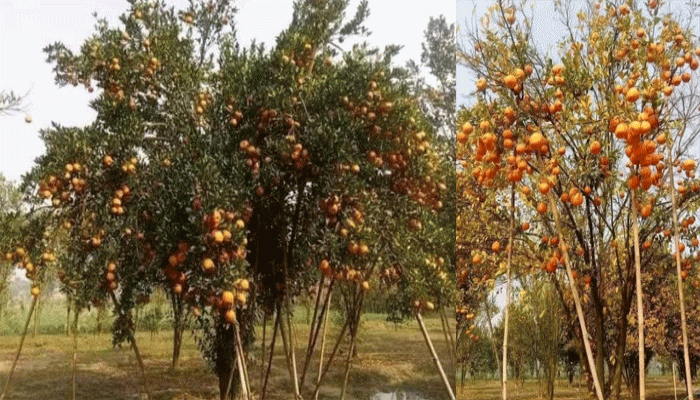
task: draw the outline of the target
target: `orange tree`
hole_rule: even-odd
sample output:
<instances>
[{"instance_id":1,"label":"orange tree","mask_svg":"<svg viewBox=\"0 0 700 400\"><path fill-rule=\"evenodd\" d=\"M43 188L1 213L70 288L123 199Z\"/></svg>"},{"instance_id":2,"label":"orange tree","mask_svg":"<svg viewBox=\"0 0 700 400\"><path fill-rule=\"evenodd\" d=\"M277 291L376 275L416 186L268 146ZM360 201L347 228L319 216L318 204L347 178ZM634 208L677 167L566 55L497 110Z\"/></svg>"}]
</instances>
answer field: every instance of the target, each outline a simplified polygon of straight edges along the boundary
<instances>
[{"instance_id":1,"label":"orange tree","mask_svg":"<svg viewBox=\"0 0 700 400\"><path fill-rule=\"evenodd\" d=\"M673 225L692 243L693 212L697 198L693 160L688 160L688 146L696 138L687 128L697 112L697 100L685 89L699 63L690 30L662 11L665 5L654 0L642 4L636 2L592 3L580 9L557 3L553 7L562 15L564 33L555 61L536 47L527 15L509 3L498 1L481 20L481 26L468 34L467 43L459 58L476 76L476 91L460 135L463 145L458 148L475 181L484 186L505 178L518 188L518 197L522 204L520 220L531 225L538 243L543 273L553 281L575 332L584 348L580 349L591 388L598 398L619 397L624 363L631 366L630 387L643 398L645 359L668 328L665 318L646 321L646 328L640 331L635 325L645 326L644 312L653 310L646 293L662 289L672 293L677 288L683 300L681 279L650 284L662 272L682 278L693 264L687 259L668 264L672 249L683 255L683 246L669 246ZM668 317L678 314L678 310L654 305ZM686 324L681 300L678 327ZM671 224L679 214L684 219L682 224ZM689 340L681 340L676 349L682 349ZM674 179L684 179L681 185L670 184ZM648 331L649 340L644 342L643 331Z\"/></svg>"},{"instance_id":2,"label":"orange tree","mask_svg":"<svg viewBox=\"0 0 700 400\"><path fill-rule=\"evenodd\" d=\"M396 278L402 288L393 305L395 315L403 316L425 309L431 297L441 299L449 294L452 259L450 217L452 167L410 92L409 72L391 65L398 46L380 51L362 43L342 52L335 43L363 31L362 22L369 12L363 1L351 21L343 22L347 0L295 2L293 20L270 50L254 44L245 49L236 42L231 23L235 10L227 0L194 4L182 11L169 10L161 3L132 2L121 29L110 28L104 20L76 54L58 42L46 48L49 62L54 62L57 82L99 89L92 106L98 112L96 122L83 129L56 126L41 132L47 149L25 182L55 206L51 221L67 229L70 240L60 276L80 309L110 297L116 306L115 342L130 340L136 349L130 311L158 285L169 292L176 315L189 311L201 350L219 377L221 397L249 389L244 355L254 338L253 323L262 315L275 315L273 343L279 329L297 396L305 390L304 373L319 334L321 317L314 320L305 365L298 375L288 317L292 298L320 280L347 287L348 318L336 344L348 329L354 344L363 297L377 275ZM328 297L315 306L323 314ZM183 325L176 317L176 334Z\"/></svg>"}]
</instances>

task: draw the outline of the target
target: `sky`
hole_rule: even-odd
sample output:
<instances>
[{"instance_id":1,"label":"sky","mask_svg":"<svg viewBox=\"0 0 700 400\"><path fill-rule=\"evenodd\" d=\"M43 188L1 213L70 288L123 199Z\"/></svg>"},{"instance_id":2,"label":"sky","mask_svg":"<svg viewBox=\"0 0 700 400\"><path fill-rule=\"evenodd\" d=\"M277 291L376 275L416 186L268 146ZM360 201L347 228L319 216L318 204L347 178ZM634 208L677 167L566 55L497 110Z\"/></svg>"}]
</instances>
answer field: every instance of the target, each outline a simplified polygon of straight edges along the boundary
<instances>
[{"instance_id":1,"label":"sky","mask_svg":"<svg viewBox=\"0 0 700 400\"><path fill-rule=\"evenodd\" d=\"M50 128L52 121L64 126L86 126L93 121L96 114L88 105L90 100L97 92L90 94L82 87L65 86L61 89L55 84L51 65L45 62L44 47L59 40L72 50L78 52L83 40L94 32L95 19L92 12L107 19L111 26L119 26L118 16L127 10L129 5L126 1L50 0L1 0L0 5L0 53L4 59L0 63L0 90L13 91L17 94L29 93L25 101L26 111L32 118L32 123L25 123L25 111L8 116L0 115L0 173L17 182L22 175L30 170L36 157L44 153L44 147L38 135L39 129ZM395 62L403 64L410 59L419 61L424 32L431 16L445 15L448 24L456 21L455 0L406 0L399 2L384 0L369 0L370 15L365 25L373 33L367 40L372 44L383 48L387 44L405 45ZM268 48L275 43L275 38L291 21L293 0L239 0L234 2L239 11L235 18L238 39L241 44L248 45L252 39L266 44ZM353 16L359 0L351 0L347 13L349 18ZM166 0L167 4L183 7L187 5L187 0Z\"/></svg>"}]
</instances>

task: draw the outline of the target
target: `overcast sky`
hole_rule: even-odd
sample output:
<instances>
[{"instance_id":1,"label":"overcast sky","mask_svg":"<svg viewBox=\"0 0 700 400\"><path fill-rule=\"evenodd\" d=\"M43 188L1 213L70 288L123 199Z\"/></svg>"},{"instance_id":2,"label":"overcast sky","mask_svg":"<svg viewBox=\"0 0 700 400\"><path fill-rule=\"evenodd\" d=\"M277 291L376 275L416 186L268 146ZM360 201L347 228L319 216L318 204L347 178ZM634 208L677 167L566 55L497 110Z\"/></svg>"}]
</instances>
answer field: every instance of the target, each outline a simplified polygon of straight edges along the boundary
<instances>
[{"instance_id":1,"label":"overcast sky","mask_svg":"<svg viewBox=\"0 0 700 400\"><path fill-rule=\"evenodd\" d=\"M79 51L82 41L94 32L95 19L92 15L95 11L110 22L110 26L118 26L118 16L128 9L129 4L124 1L52 0L1 0L0 5L0 53L3 59L0 63L0 90L12 90L20 94L30 92L25 105L34 122L24 123L25 113L0 117L0 172L10 179L17 180L31 169L34 159L44 153L44 147L38 136L38 129L50 127L52 121L65 126L87 126L96 115L88 106L91 97L83 87L66 86L61 88L54 84L52 66L46 63L42 49L48 44L59 41L75 52ZM448 22L456 21L455 0L407 0L401 1L369 0L370 16L365 24L373 34L367 39L370 43L382 47L388 44L398 44L406 46L396 59L401 64L410 59L419 60L424 31L431 16L445 15ZM265 42L268 48L274 44L275 38L291 21L292 0L239 0L235 3L239 10L236 19L239 42L246 45L255 38L257 42ZM353 16L359 0L351 0L348 16ZM168 0L167 4L186 5L187 0Z\"/></svg>"}]
</instances>

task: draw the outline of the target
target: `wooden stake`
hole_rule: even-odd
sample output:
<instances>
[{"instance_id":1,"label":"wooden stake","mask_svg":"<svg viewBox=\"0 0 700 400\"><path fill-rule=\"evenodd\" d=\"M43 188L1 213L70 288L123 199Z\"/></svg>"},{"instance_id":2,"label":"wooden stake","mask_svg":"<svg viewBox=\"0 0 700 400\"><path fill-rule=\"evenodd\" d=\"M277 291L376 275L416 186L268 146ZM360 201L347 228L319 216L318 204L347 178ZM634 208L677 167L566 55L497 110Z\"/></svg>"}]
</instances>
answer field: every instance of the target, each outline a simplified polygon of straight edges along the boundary
<instances>
[{"instance_id":1,"label":"wooden stake","mask_svg":"<svg viewBox=\"0 0 700 400\"><path fill-rule=\"evenodd\" d=\"M592 376L597 398L599 400L604 400L604 399L592 352L591 348L580 299L573 274L568 254L568 249L561 229L558 210L555 202L553 193L550 190L549 198L555 222L556 229L558 233L560 245L564 258L567 275L578 318L585 350L590 371Z\"/></svg>"},{"instance_id":2,"label":"wooden stake","mask_svg":"<svg viewBox=\"0 0 700 400\"><path fill-rule=\"evenodd\" d=\"M356 305L354 309L352 318L354 323L350 333L351 333L351 341L346 362L346 367L343 386L342 385L340 400L344 400L348 381L353 352L354 352L356 340L361 314L364 297L364 291L362 291L358 288L356 291L356 296L359 295L359 302L356 302Z\"/></svg>"},{"instance_id":3,"label":"wooden stake","mask_svg":"<svg viewBox=\"0 0 700 400\"><path fill-rule=\"evenodd\" d=\"M671 163L671 146L667 145L667 169L669 172L671 197L672 203L672 213L674 229L675 255L677 278L677 288L680 308L684 358L686 382L686 388L689 400L694 400L694 396L690 371L689 350L684 295L681 274L682 274L681 259L679 248L679 229L677 205L677 201L675 193L675 188L673 166ZM674 381L674 389L675 387L675 379Z\"/></svg>"},{"instance_id":4,"label":"wooden stake","mask_svg":"<svg viewBox=\"0 0 700 400\"><path fill-rule=\"evenodd\" d=\"M250 393L244 370L244 363L242 359L242 347L239 346L240 342L238 333L236 328L234 331L236 336L235 341L236 361L239 377L240 383L242 390L242 394L245 400L250 400ZM237 322L233 325L237 328Z\"/></svg>"},{"instance_id":5,"label":"wooden stake","mask_svg":"<svg viewBox=\"0 0 700 400\"><path fill-rule=\"evenodd\" d=\"M0 400L4 400L8 392L9 388L16 365L20 356L24 341L26 337L31 320L36 304L38 300L38 296L34 296L30 308L29 313L26 320L22 336L11 368L5 386L1 395L0 396Z\"/></svg>"},{"instance_id":6,"label":"wooden stake","mask_svg":"<svg viewBox=\"0 0 700 400\"><path fill-rule=\"evenodd\" d=\"M265 398L266 389L273 359L275 347L275 343L280 322L280 314L279 309L276 314L275 321L273 327L273 334L271 342L270 349L269 360L267 369L261 391L261 400L264 400ZM264 359L263 362L264 365Z\"/></svg>"},{"instance_id":7,"label":"wooden stake","mask_svg":"<svg viewBox=\"0 0 700 400\"><path fill-rule=\"evenodd\" d=\"M448 392L450 400L456 400L455 395L453 391L450 383L446 376L441 363L433 346L432 342L425 326L422 318L420 312L416 309L415 315L424 338L432 356L434 362L440 374L444 384Z\"/></svg>"},{"instance_id":8,"label":"wooden stake","mask_svg":"<svg viewBox=\"0 0 700 400\"><path fill-rule=\"evenodd\" d=\"M304 387L304 384L306 373L315 349L319 333L325 316L329 311L329 303L334 281L332 280L327 290L325 298L320 313L317 320L317 317L316 309L314 312L314 319L312 320L312 324L309 335L309 344L308 344L306 357L303 366L300 381L300 386ZM316 307L317 309L319 305L317 301ZM320 290L319 292L319 298L320 296Z\"/></svg>"},{"instance_id":9,"label":"wooden stake","mask_svg":"<svg viewBox=\"0 0 700 400\"><path fill-rule=\"evenodd\" d=\"M296 398L301 398L300 390L300 386L298 380L298 372L296 360L296 347L297 343L296 338L296 329L292 320L291 307L290 311L287 315L291 356L292 367L293 371L293 379L295 379L295 392Z\"/></svg>"},{"instance_id":10,"label":"wooden stake","mask_svg":"<svg viewBox=\"0 0 700 400\"><path fill-rule=\"evenodd\" d=\"M672 362L673 379L674 389L674 400L677 400L677 395L676 378L675 367L675 363Z\"/></svg>"},{"instance_id":11,"label":"wooden stake","mask_svg":"<svg viewBox=\"0 0 700 400\"><path fill-rule=\"evenodd\" d=\"M242 368L241 375L242 373L242 382L245 386L248 397L253 396L250 388L250 384L246 361L244 358L244 350L241 339L239 326L237 320L234 324L234 326L236 337L236 342L239 358L240 367Z\"/></svg>"},{"instance_id":12,"label":"wooden stake","mask_svg":"<svg viewBox=\"0 0 700 400\"><path fill-rule=\"evenodd\" d=\"M76 400L76 388L77 366L77 358L78 338L77 340L78 334L78 324L79 312L77 306L74 314L73 331L73 363L72 396L73 400Z\"/></svg>"},{"instance_id":13,"label":"wooden stake","mask_svg":"<svg viewBox=\"0 0 700 400\"><path fill-rule=\"evenodd\" d=\"M344 335L349 325L349 321L347 318L337 339L328 361L318 379L314 393L314 397L317 397L319 392L321 383L328 371L332 361L338 349Z\"/></svg>"},{"instance_id":14,"label":"wooden stake","mask_svg":"<svg viewBox=\"0 0 700 400\"><path fill-rule=\"evenodd\" d=\"M444 307L439 306L438 313L440 317L441 325L447 348L450 359L451 365L456 372L456 356L454 352L455 347L451 340L450 336L448 332L447 318L444 312Z\"/></svg>"},{"instance_id":15,"label":"wooden stake","mask_svg":"<svg viewBox=\"0 0 700 400\"><path fill-rule=\"evenodd\" d=\"M285 332L285 324L289 322L288 316L282 316L282 319L280 323L280 333L283 340L283 345L285 350L285 354L289 373L293 381L294 387L295 398L298 398L300 396L297 377L296 370L296 366L293 357L293 352L291 340L291 333L287 331L291 329L288 324L287 326L288 329ZM285 313L287 311L281 311Z\"/></svg>"},{"instance_id":16,"label":"wooden stake","mask_svg":"<svg viewBox=\"0 0 700 400\"><path fill-rule=\"evenodd\" d=\"M265 343L266 330L267 318L268 315L267 310L264 310L263 317L262 331L261 352L261 360L260 383L260 387L262 388L264 383L265 369L265 352L266 348Z\"/></svg>"},{"instance_id":17,"label":"wooden stake","mask_svg":"<svg viewBox=\"0 0 700 400\"><path fill-rule=\"evenodd\" d=\"M643 297L641 279L641 270L639 240L639 234L637 210L636 190L631 190L632 203L633 235L634 242L635 264L636 286L637 310L638 340L639 384L639 395L640 400L645 400L645 365L644 342L644 324L643 301Z\"/></svg>"},{"instance_id":18,"label":"wooden stake","mask_svg":"<svg viewBox=\"0 0 700 400\"><path fill-rule=\"evenodd\" d=\"M511 188L510 210L511 212L510 216L509 239L507 252L506 295L505 304L504 327L503 351L502 372L502 399L507 400L507 350L509 326L509 312L511 285L511 273L512 253L514 230L514 218L515 187L512 183Z\"/></svg>"},{"instance_id":19,"label":"wooden stake","mask_svg":"<svg viewBox=\"0 0 700 400\"><path fill-rule=\"evenodd\" d=\"M329 298L328 306L328 310L324 316L322 336L321 346L318 371L317 384L320 384L322 368L323 366L323 360L325 348L326 336L326 331L328 315L330 314L330 300ZM318 400L318 392L316 392L314 396L314 400Z\"/></svg>"}]
</instances>

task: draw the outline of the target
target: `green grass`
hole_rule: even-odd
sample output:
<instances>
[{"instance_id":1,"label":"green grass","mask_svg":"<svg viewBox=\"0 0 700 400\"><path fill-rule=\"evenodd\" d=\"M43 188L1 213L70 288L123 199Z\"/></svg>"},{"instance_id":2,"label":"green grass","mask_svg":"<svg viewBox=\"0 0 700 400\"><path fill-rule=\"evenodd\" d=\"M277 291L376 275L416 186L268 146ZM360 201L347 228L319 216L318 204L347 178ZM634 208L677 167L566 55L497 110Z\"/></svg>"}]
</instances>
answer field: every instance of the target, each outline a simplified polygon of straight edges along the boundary
<instances>
[{"instance_id":1,"label":"green grass","mask_svg":"<svg viewBox=\"0 0 700 400\"><path fill-rule=\"evenodd\" d=\"M457 400L502 400L501 384L499 379L487 380L467 380L463 388L458 381L457 390ZM574 384L569 386L568 379L560 379L555 382L554 400L588 400L592 398L584 382L580 379L575 379ZM668 376L647 377L646 394L646 400L674 400L673 378ZM537 379L526 379L522 385L514 380L508 380L508 400L523 400L542 399L540 385ZM684 383L677 382L678 400L685 397ZM623 383L622 390L623 399L632 399L631 394Z\"/></svg>"},{"instance_id":2,"label":"green grass","mask_svg":"<svg viewBox=\"0 0 700 400\"><path fill-rule=\"evenodd\" d=\"M385 316L378 314L363 314L360 334L358 338L359 358L352 362L347 400L366 400L378 392L404 391L417 393L429 400L440 400L446 398L445 390L415 321L397 325L385 322ZM11 388L11 399L43 399L70 398L72 373L72 338L63 334L66 322L65 304L57 303L46 303L42 310L39 334L35 338L31 337L31 325ZM95 334L97 312L81 313L77 359L78 365L77 398L102 399L133 399L143 392L143 380L133 353L129 347L112 349L111 333ZM169 371L172 348L172 335L167 319L161 325L162 331L153 335L145 330L137 333L137 341L145 361L148 385L156 399L180 400L189 399L218 399L217 381L202 359L190 332L185 332L180 365L176 371ZM0 375L6 377L20 338L18 333L23 325L27 310L23 313L16 309L15 314L4 315L0 321ZM278 338L267 398L271 400L288 399L292 384ZM321 400L337 399L342 385L348 344L344 341L319 396ZM306 321L305 310L301 306L295 316L296 350L298 365L302 364L309 327ZM257 341L253 346L249 368L254 393L259 393L260 387L261 325L256 326ZM439 319L436 315L425 318L431 337L444 365L448 365L448 357ZM334 343L340 327L331 322L335 319L330 315L327 335L326 356ZM317 376L318 351L310 364L306 393ZM112 318L107 315L103 324L104 329L109 330ZM266 343L269 349L272 322L269 321ZM455 376L454 370L447 369L448 376Z\"/></svg>"}]
</instances>

